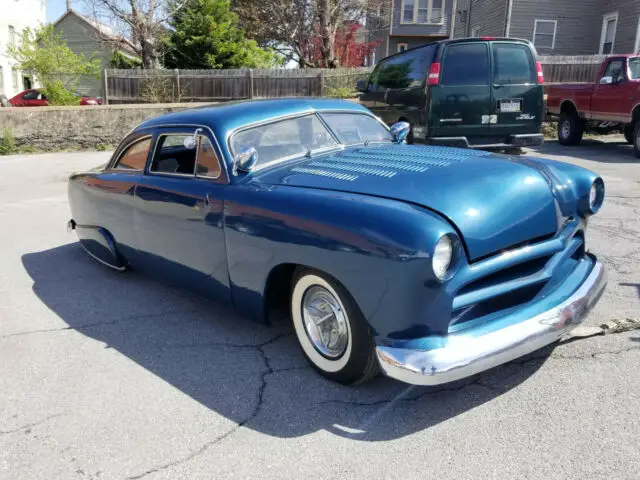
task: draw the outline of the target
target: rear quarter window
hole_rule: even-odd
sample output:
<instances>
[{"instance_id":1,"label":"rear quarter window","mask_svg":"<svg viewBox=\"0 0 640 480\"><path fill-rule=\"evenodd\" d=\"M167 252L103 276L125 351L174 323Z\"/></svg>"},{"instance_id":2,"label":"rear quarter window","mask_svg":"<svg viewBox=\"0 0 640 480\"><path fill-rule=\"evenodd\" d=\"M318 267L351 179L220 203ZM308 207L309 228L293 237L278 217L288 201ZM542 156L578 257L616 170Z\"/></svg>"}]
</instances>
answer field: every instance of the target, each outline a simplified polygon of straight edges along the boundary
<instances>
[{"instance_id":1,"label":"rear quarter window","mask_svg":"<svg viewBox=\"0 0 640 480\"><path fill-rule=\"evenodd\" d=\"M381 89L400 89L421 86L425 79L430 65L433 59L436 47L435 45L414 49L381 61L371 75L370 84L370 88L374 91Z\"/></svg>"},{"instance_id":2,"label":"rear quarter window","mask_svg":"<svg viewBox=\"0 0 640 480\"><path fill-rule=\"evenodd\" d=\"M489 85L489 63L488 48L486 43L474 42L472 43L465 43L448 45L445 51L444 55L441 80L441 85L446 86L484 86Z\"/></svg>"},{"instance_id":3,"label":"rear quarter window","mask_svg":"<svg viewBox=\"0 0 640 480\"><path fill-rule=\"evenodd\" d=\"M493 71L494 83L501 84L518 84L537 83L534 59L531 51L528 45L508 43L492 43L493 59Z\"/></svg>"}]
</instances>

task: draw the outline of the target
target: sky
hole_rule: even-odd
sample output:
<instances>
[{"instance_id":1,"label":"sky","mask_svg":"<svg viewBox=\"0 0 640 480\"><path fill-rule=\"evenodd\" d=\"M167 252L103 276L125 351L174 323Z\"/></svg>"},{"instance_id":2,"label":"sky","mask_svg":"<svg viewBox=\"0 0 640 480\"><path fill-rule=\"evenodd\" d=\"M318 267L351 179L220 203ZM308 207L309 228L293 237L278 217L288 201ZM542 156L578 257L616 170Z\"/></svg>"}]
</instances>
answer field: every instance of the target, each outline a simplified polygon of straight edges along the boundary
<instances>
[{"instance_id":1,"label":"sky","mask_svg":"<svg viewBox=\"0 0 640 480\"><path fill-rule=\"evenodd\" d=\"M63 15L66 10L66 0L47 0L47 6L46 18L47 22L54 22ZM85 9L85 6L83 4L83 0L72 0L71 4L72 8L82 13Z\"/></svg>"}]
</instances>

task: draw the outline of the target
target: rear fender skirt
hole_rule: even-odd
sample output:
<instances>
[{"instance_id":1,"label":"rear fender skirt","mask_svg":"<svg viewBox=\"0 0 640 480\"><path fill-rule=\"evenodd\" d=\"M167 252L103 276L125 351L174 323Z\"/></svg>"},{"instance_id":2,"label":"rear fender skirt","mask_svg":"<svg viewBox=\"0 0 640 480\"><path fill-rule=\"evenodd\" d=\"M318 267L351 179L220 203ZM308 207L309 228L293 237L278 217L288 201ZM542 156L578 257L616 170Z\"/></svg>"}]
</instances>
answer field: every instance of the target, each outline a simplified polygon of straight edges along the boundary
<instances>
[{"instance_id":1,"label":"rear fender skirt","mask_svg":"<svg viewBox=\"0 0 640 480\"><path fill-rule=\"evenodd\" d=\"M74 223L75 230L78 236L80 244L89 255L101 263L120 272L126 269L126 260L117 252L116 244L110 232L104 228L99 226L79 225Z\"/></svg>"}]
</instances>

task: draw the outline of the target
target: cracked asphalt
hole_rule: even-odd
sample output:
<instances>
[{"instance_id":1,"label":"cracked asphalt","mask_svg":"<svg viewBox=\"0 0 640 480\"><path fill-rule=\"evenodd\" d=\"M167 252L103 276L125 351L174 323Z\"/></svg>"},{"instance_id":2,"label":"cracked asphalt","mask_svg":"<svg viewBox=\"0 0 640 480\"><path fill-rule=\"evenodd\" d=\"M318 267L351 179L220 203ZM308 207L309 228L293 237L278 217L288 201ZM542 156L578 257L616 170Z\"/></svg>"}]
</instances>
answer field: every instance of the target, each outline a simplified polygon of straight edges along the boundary
<instances>
[{"instance_id":1,"label":"cracked asphalt","mask_svg":"<svg viewBox=\"0 0 640 480\"><path fill-rule=\"evenodd\" d=\"M324 381L305 364L286 318L270 328L255 324L198 297L164 285L135 272L114 273L88 258L64 227L70 216L66 196L67 174L106 162L109 152L0 157L0 479L125 479L298 478L581 479L638 479L640 470L640 330L567 341L461 382L432 388L410 386L382 377L354 389ZM640 165L627 146L614 137L569 149L552 142L533 153L581 165L599 172L606 181L607 200L587 231L587 247L605 261L609 271L609 288L586 322L588 326L625 318L640 319Z\"/></svg>"}]
</instances>

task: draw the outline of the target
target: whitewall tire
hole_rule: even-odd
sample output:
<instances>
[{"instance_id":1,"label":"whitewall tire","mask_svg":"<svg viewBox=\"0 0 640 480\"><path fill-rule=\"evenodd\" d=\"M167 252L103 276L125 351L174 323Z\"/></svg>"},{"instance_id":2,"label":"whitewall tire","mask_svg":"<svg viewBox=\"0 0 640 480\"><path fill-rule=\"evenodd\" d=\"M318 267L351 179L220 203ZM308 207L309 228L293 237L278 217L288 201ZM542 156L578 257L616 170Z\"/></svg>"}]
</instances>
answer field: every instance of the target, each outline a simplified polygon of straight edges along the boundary
<instances>
[{"instance_id":1,"label":"whitewall tire","mask_svg":"<svg viewBox=\"0 0 640 480\"><path fill-rule=\"evenodd\" d=\"M325 377L344 384L358 383L370 378L378 373L378 364L375 355L375 348L369 327L356 304L346 290L333 278L320 272L308 269L298 269L293 280L291 295L291 315L296 335L303 352L310 364Z\"/></svg>"}]
</instances>

